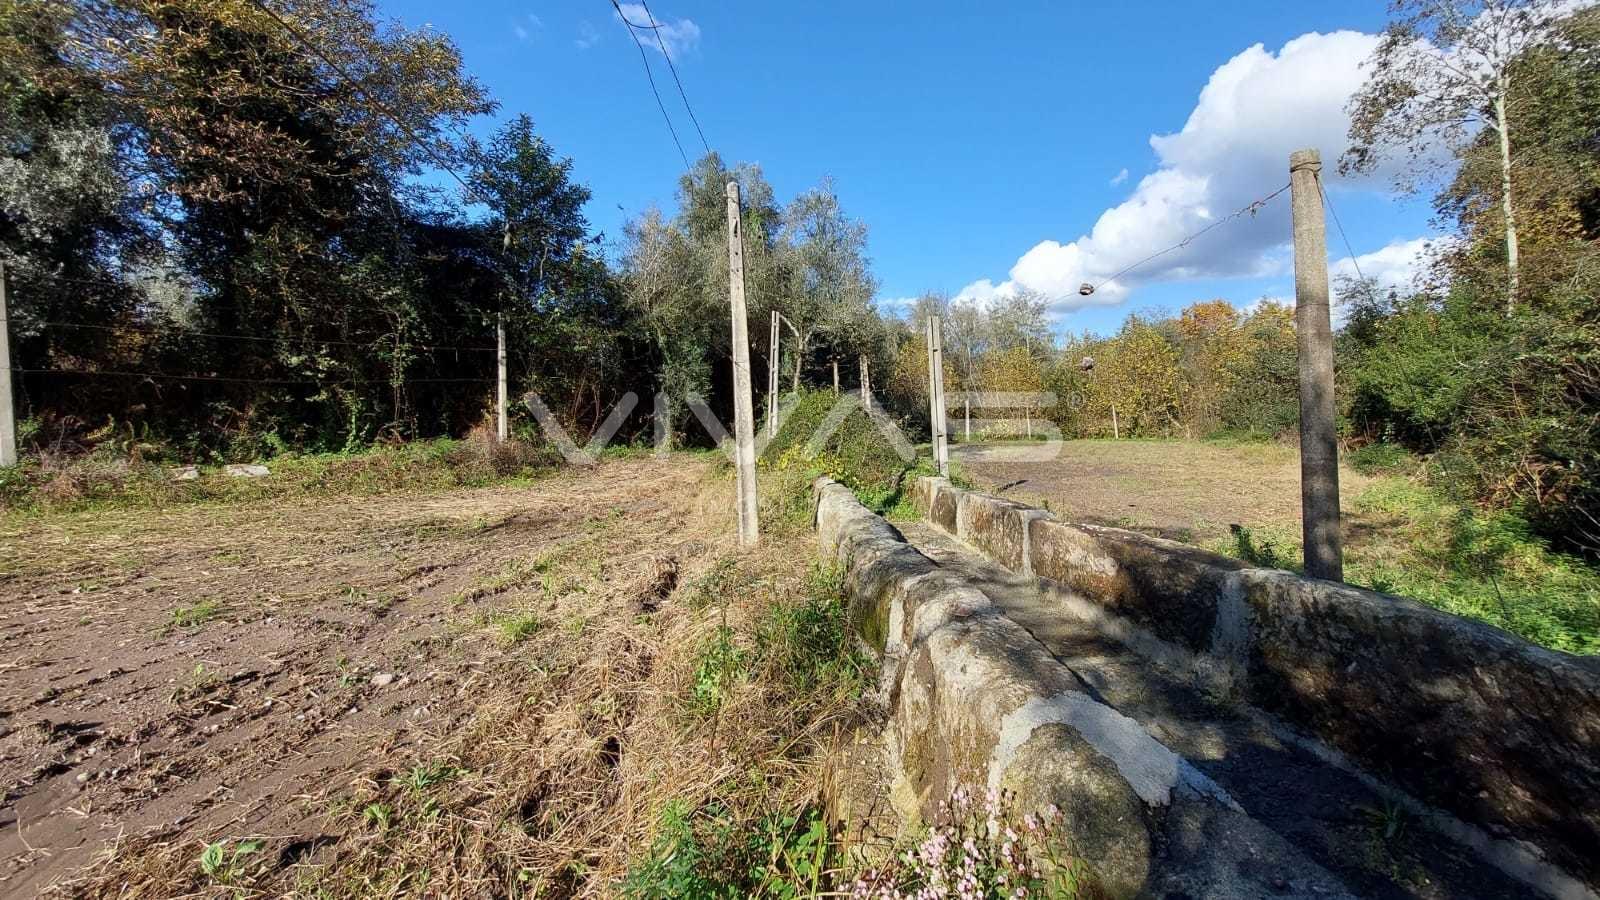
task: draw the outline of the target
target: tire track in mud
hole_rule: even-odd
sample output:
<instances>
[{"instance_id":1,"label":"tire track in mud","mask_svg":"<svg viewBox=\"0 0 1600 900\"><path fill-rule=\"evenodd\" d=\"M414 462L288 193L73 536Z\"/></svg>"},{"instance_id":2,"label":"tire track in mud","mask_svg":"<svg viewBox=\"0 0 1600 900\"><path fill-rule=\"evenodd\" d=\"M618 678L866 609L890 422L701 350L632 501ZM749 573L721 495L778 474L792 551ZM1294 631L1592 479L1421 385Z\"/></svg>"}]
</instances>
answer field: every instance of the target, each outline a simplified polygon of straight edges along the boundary
<instances>
[{"instance_id":1,"label":"tire track in mud","mask_svg":"<svg viewBox=\"0 0 1600 900\"><path fill-rule=\"evenodd\" d=\"M529 487L465 490L436 495L338 498L255 509L171 509L97 519L81 514L27 524L43 533L23 547L1 522L0 541L10 546L0 589L0 896L31 896L94 860L101 850L186 840L201 845L242 820L258 829L299 831L321 796L370 764L374 748L398 746L458 717L475 678L506 677L506 650L484 627L499 611L523 597L530 585L516 584L462 602L473 586L508 568L635 519L685 518L691 493L670 490L698 478L702 462L623 461ZM174 625L174 611L210 601L218 609L192 628ZM605 737L597 736L596 753L605 758Z\"/></svg>"}]
</instances>

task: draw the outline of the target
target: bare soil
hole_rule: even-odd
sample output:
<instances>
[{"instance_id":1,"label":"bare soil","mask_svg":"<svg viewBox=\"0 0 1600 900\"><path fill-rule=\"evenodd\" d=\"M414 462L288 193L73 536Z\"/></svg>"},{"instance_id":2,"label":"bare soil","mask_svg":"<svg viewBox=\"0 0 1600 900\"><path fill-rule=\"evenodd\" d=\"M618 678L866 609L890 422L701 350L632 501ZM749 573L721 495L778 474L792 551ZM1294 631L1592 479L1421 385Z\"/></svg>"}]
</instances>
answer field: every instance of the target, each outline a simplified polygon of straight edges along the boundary
<instances>
[{"instance_id":1,"label":"bare soil","mask_svg":"<svg viewBox=\"0 0 1600 900\"><path fill-rule=\"evenodd\" d=\"M693 572L704 570L724 547L725 505L708 503L701 485L706 462L615 461L529 486L282 503L86 513L0 519L0 861L0 897L35 896L52 888L66 894L144 896L217 893L195 889L198 854L213 840L250 833L266 844L247 861L256 868L307 866L361 850L320 824L343 792L392 782L391 759L428 758L427 747L445 745L481 711L477 698L524 684L560 685L517 639L513 613L560 649L621 648L641 672L651 666L651 632L627 630ZM595 737L593 758L617 765L617 737ZM592 681L629 678L629 673L594 674L575 661L565 676ZM167 860L135 878L140 854ZM538 798L523 798L530 821L538 820ZM507 717L531 739L535 725ZM520 715L521 692L505 708Z\"/></svg>"},{"instance_id":2,"label":"bare soil","mask_svg":"<svg viewBox=\"0 0 1600 900\"><path fill-rule=\"evenodd\" d=\"M1046 461L1031 459L1046 447L1041 443L1004 443L959 445L952 450L964 473L984 490L1003 489L1004 496L1035 505L1044 505L1068 520L1132 529L1177 540L1204 544L1228 535L1230 524L1299 527L1300 491L1298 451L1279 444L1234 444L1188 441L1148 441L1074 440L1061 443L1059 457ZM1341 467L1340 486L1345 508L1370 482L1368 478Z\"/></svg>"}]
</instances>

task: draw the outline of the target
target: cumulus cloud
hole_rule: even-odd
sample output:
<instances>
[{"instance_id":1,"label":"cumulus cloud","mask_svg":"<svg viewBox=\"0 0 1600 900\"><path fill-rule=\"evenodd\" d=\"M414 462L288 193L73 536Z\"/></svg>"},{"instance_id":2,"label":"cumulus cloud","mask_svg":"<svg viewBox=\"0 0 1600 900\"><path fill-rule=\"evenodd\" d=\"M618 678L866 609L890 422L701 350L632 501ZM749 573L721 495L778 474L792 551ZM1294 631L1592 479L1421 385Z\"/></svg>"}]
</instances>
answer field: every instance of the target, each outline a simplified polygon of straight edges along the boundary
<instances>
[{"instance_id":1,"label":"cumulus cloud","mask_svg":"<svg viewBox=\"0 0 1600 900\"><path fill-rule=\"evenodd\" d=\"M1377 250L1353 257L1347 256L1329 263L1332 300L1331 318L1335 328L1342 327L1348 315L1347 297L1342 294L1341 288L1350 284L1356 279L1363 278L1375 284L1380 294L1395 291L1401 295L1427 287L1429 280L1426 276L1434 271L1434 263L1440 254L1451 252L1455 245L1455 239L1450 237L1396 239ZM1296 300L1289 285L1280 285L1275 290L1291 290L1285 294L1269 294L1239 307L1241 312L1248 314L1269 303L1295 308Z\"/></svg>"},{"instance_id":2,"label":"cumulus cloud","mask_svg":"<svg viewBox=\"0 0 1600 900\"><path fill-rule=\"evenodd\" d=\"M1432 263L1439 254L1452 248L1454 243L1450 238L1418 238L1407 240L1396 240L1377 250L1351 258L1347 256L1330 264L1330 274L1336 296L1341 279L1363 277L1375 283L1380 291L1398 290L1402 293L1422 287L1423 275L1431 269ZM1336 303L1341 299L1335 296Z\"/></svg>"},{"instance_id":3,"label":"cumulus cloud","mask_svg":"<svg viewBox=\"0 0 1600 900\"><path fill-rule=\"evenodd\" d=\"M1128 179L1130 174L1129 170L1124 167L1109 181L1109 185L1114 186L1120 185Z\"/></svg>"},{"instance_id":4,"label":"cumulus cloud","mask_svg":"<svg viewBox=\"0 0 1600 900\"><path fill-rule=\"evenodd\" d=\"M1127 200L1103 212L1088 233L1070 241L1042 240L1017 259L1005 281L975 280L959 293L967 299L981 299L1031 289L1050 296L1057 313L1085 306L1119 304L1137 285L1158 281L1275 275L1285 271L1289 260L1289 197L1286 191L1261 207L1242 214L1185 245L1172 248L1187 237L1242 210L1286 184L1288 155L1295 149L1314 147L1323 150L1325 184L1377 188L1391 173L1377 171L1353 183L1337 174L1337 158L1345 147L1349 121L1345 106L1366 77L1361 67L1377 44L1378 36L1350 31L1311 33L1293 39L1274 52L1257 43L1215 69L1181 131L1149 138L1159 166L1138 181ZM1089 297L1078 295L1080 283L1101 284L1112 277ZM1136 263L1136 271L1117 275Z\"/></svg>"},{"instance_id":5,"label":"cumulus cloud","mask_svg":"<svg viewBox=\"0 0 1600 900\"><path fill-rule=\"evenodd\" d=\"M916 296L906 296L884 299L880 298L876 302L879 309L893 316L903 316L912 309L920 298Z\"/></svg>"},{"instance_id":6,"label":"cumulus cloud","mask_svg":"<svg viewBox=\"0 0 1600 900\"><path fill-rule=\"evenodd\" d=\"M674 21L654 18L642 3L621 3L618 21L625 20L640 28L639 38L644 47L659 52L666 51L675 59L696 48L699 42L701 33L699 26L689 18L681 18Z\"/></svg>"}]
</instances>

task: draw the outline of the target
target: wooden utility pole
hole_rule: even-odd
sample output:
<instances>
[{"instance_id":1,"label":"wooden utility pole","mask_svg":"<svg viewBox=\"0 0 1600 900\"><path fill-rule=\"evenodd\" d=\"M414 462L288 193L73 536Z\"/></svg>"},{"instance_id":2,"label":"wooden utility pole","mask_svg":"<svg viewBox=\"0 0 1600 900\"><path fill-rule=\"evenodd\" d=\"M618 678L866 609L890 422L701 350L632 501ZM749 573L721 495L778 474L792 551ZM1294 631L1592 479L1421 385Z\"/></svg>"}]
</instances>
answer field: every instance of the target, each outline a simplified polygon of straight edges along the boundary
<instances>
[{"instance_id":1,"label":"wooden utility pole","mask_svg":"<svg viewBox=\"0 0 1600 900\"><path fill-rule=\"evenodd\" d=\"M939 317L930 315L927 325L927 338L929 365L930 426L933 456L937 470L941 475L948 474L948 455L942 361L942 329Z\"/></svg>"},{"instance_id":2,"label":"wooden utility pole","mask_svg":"<svg viewBox=\"0 0 1600 900\"><path fill-rule=\"evenodd\" d=\"M769 346L769 377L767 401L767 430L769 438L776 436L777 426L776 407L778 394L779 362L781 339L779 317L779 311L773 310L771 316Z\"/></svg>"},{"instance_id":3,"label":"wooden utility pole","mask_svg":"<svg viewBox=\"0 0 1600 900\"><path fill-rule=\"evenodd\" d=\"M1117 410L1115 404L1111 404L1111 411L1113 425L1114 440L1120 440L1120 433Z\"/></svg>"},{"instance_id":4,"label":"wooden utility pole","mask_svg":"<svg viewBox=\"0 0 1600 900\"><path fill-rule=\"evenodd\" d=\"M731 330L733 361L735 459L739 540L740 546L751 547L757 544L759 537L752 386L744 276L740 193L738 182L730 180L726 184L727 205Z\"/></svg>"},{"instance_id":5,"label":"wooden utility pole","mask_svg":"<svg viewBox=\"0 0 1600 900\"><path fill-rule=\"evenodd\" d=\"M9 342L9 308L7 302L4 263L0 261L0 467L14 466L18 463L12 377L12 366Z\"/></svg>"},{"instance_id":6,"label":"wooden utility pole","mask_svg":"<svg viewBox=\"0 0 1600 900\"><path fill-rule=\"evenodd\" d=\"M496 429L497 439L501 442L505 442L509 436L508 407L508 370L505 331L503 313L497 313L497 424Z\"/></svg>"},{"instance_id":7,"label":"wooden utility pole","mask_svg":"<svg viewBox=\"0 0 1600 900\"><path fill-rule=\"evenodd\" d=\"M1312 577L1342 582L1342 549L1335 421L1334 360L1329 304L1329 284L1324 213L1319 178L1321 163L1318 150L1309 149L1292 152L1290 166L1296 294L1296 334L1298 343L1302 517L1305 573Z\"/></svg>"}]
</instances>

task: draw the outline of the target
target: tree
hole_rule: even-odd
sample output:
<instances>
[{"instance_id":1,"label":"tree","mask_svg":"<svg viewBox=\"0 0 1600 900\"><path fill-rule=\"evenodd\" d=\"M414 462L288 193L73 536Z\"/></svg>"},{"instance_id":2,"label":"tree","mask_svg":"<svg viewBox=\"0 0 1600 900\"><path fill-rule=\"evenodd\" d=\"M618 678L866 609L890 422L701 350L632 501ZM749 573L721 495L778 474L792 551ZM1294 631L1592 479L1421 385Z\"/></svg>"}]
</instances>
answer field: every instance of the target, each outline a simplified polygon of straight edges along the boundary
<instances>
[{"instance_id":1,"label":"tree","mask_svg":"<svg viewBox=\"0 0 1600 900\"><path fill-rule=\"evenodd\" d=\"M660 383L668 402L660 428L669 443L675 435L672 420L676 405L692 394L703 393L709 388L711 358L707 351L716 345L724 330L717 325L721 309L702 287L707 275L698 264L703 259L695 253L686 234L653 208L624 226L625 246L622 262L623 297L642 319L661 361Z\"/></svg>"},{"instance_id":2,"label":"tree","mask_svg":"<svg viewBox=\"0 0 1600 900\"><path fill-rule=\"evenodd\" d=\"M1183 421L1187 432L1212 433L1221 423L1223 401L1232 386L1233 371L1244 348L1240 337L1238 312L1229 302L1219 299L1192 304L1181 311L1177 324L1183 381Z\"/></svg>"},{"instance_id":3,"label":"tree","mask_svg":"<svg viewBox=\"0 0 1600 900\"><path fill-rule=\"evenodd\" d=\"M582 206L591 198L589 189L570 180L572 160L557 158L546 141L535 133L531 118L525 114L514 118L493 135L487 147L476 149L474 170L470 180L475 189L472 199L489 204L491 212L487 230L515 291L536 307L545 303L547 290L553 286L557 291L583 273L584 244L591 239Z\"/></svg>"},{"instance_id":4,"label":"tree","mask_svg":"<svg viewBox=\"0 0 1600 900\"><path fill-rule=\"evenodd\" d=\"M846 217L829 182L825 181L820 187L798 195L785 210L780 238L782 271L789 283L779 308L792 329L795 340L792 390L799 390L800 375L813 339L820 335L844 338L859 331L865 320L873 315L870 304L874 288L866 253L866 225Z\"/></svg>"},{"instance_id":5,"label":"tree","mask_svg":"<svg viewBox=\"0 0 1600 900\"><path fill-rule=\"evenodd\" d=\"M1041 352L1051 344L1048 316L1048 298L1042 294L1026 289L1022 289L1013 294L996 298L987 313L988 327L988 341L992 349L1007 350L1020 347L1029 352Z\"/></svg>"},{"instance_id":6,"label":"tree","mask_svg":"<svg viewBox=\"0 0 1600 900\"><path fill-rule=\"evenodd\" d=\"M980 366L980 379L985 392L996 392L1016 394L1036 394L1043 389L1043 374L1039 361L1026 346L1018 345L995 350L985 356ZM1030 400L1026 402L1006 404L1023 408L1027 433L1031 437L1032 427L1033 404Z\"/></svg>"},{"instance_id":7,"label":"tree","mask_svg":"<svg viewBox=\"0 0 1600 900\"><path fill-rule=\"evenodd\" d=\"M1392 8L1399 15L1383 36L1369 63L1373 76L1351 101L1351 146L1341 160L1341 171L1370 171L1376 167L1386 146L1404 148L1413 164L1423 163L1435 143L1442 141L1459 156L1479 128L1489 128L1497 137L1500 174L1500 194L1507 273L1505 304L1508 313L1517 304L1519 251L1513 188L1513 141L1510 110L1513 64L1526 50L1552 41L1567 4L1554 0L1396 0Z\"/></svg>"},{"instance_id":8,"label":"tree","mask_svg":"<svg viewBox=\"0 0 1600 900\"><path fill-rule=\"evenodd\" d=\"M1117 337L1103 345L1090 378L1089 411L1108 425L1115 409L1120 431L1125 434L1145 436L1166 433L1180 411L1179 352L1155 326L1136 317L1130 317Z\"/></svg>"}]
</instances>

